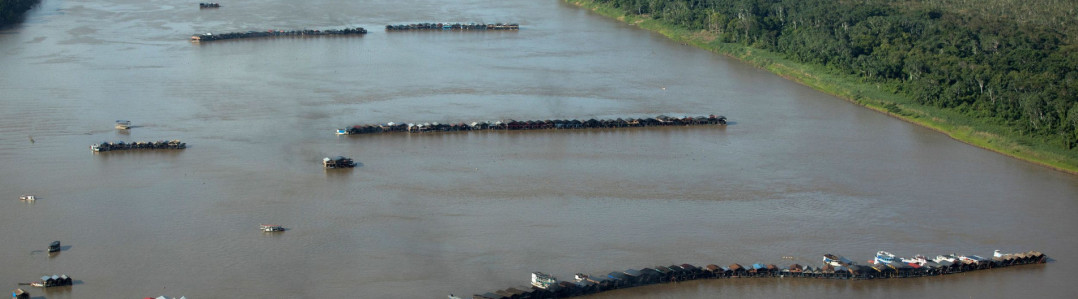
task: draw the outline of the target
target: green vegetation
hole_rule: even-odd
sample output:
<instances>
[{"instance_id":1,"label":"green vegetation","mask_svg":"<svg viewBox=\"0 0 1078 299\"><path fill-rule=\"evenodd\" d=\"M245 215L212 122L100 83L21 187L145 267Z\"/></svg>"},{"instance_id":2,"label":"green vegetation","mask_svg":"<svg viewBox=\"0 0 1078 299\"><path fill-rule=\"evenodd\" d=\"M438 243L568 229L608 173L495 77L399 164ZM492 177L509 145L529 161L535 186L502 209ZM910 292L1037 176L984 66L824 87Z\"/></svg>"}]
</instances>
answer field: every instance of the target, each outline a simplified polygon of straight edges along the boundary
<instances>
[{"instance_id":1,"label":"green vegetation","mask_svg":"<svg viewBox=\"0 0 1078 299\"><path fill-rule=\"evenodd\" d=\"M1078 2L1059 0L747 0L565 0L601 14L662 33L668 37L737 58L822 91L834 94L869 108L929 127L968 143L1072 173L1078 173L1078 43Z\"/></svg>"},{"instance_id":2,"label":"green vegetation","mask_svg":"<svg viewBox=\"0 0 1078 299\"><path fill-rule=\"evenodd\" d=\"M0 28L22 21L25 12L41 1L39 0L0 0Z\"/></svg>"}]
</instances>

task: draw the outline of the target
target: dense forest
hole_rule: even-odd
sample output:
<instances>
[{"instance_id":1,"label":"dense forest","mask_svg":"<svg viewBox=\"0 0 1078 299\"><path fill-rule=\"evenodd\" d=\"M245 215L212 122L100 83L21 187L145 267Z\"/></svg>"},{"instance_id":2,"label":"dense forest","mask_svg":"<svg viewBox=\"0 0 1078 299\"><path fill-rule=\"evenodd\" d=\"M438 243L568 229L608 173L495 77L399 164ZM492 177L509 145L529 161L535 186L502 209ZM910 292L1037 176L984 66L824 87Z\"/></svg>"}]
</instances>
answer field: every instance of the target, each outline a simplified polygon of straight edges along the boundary
<instances>
[{"instance_id":1,"label":"dense forest","mask_svg":"<svg viewBox=\"0 0 1078 299\"><path fill-rule=\"evenodd\" d=\"M24 18L24 13L37 4L41 0L0 0L0 28L19 22Z\"/></svg>"},{"instance_id":2,"label":"dense forest","mask_svg":"<svg viewBox=\"0 0 1078 299\"><path fill-rule=\"evenodd\" d=\"M794 61L824 66L834 72L857 76L861 81L874 84L922 104L956 111L985 123L1003 125L1023 135L1032 136L1069 151L1078 151L1078 45L1075 41L1078 28L1078 2L1070 0L662 0L593 0L633 14L663 21L689 30L706 32L727 43L737 43L778 53Z\"/></svg>"}]
</instances>

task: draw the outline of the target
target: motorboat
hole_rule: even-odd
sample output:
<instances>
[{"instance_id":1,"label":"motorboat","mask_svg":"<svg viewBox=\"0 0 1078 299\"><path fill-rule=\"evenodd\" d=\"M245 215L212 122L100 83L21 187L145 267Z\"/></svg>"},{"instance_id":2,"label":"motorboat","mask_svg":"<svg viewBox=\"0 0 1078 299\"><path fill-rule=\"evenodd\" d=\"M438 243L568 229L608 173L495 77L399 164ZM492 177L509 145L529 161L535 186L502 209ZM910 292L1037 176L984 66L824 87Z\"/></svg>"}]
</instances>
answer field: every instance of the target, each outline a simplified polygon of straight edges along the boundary
<instances>
[{"instance_id":1,"label":"motorboat","mask_svg":"<svg viewBox=\"0 0 1078 299\"><path fill-rule=\"evenodd\" d=\"M284 230L286 229L279 225L262 224L261 223L260 228L263 232L281 232L286 231Z\"/></svg>"},{"instance_id":2,"label":"motorboat","mask_svg":"<svg viewBox=\"0 0 1078 299\"><path fill-rule=\"evenodd\" d=\"M886 251L878 251L873 261L874 264L886 264L891 263L895 261L895 255Z\"/></svg>"},{"instance_id":3,"label":"motorboat","mask_svg":"<svg viewBox=\"0 0 1078 299\"><path fill-rule=\"evenodd\" d=\"M904 263L912 265L923 266L928 262L928 260L925 256L921 255L915 255L914 257L910 258L901 258L901 262Z\"/></svg>"},{"instance_id":4,"label":"motorboat","mask_svg":"<svg viewBox=\"0 0 1078 299\"><path fill-rule=\"evenodd\" d=\"M531 275L531 284L536 287L543 289L548 289L552 287L557 285L558 282L554 276L540 272L533 272Z\"/></svg>"},{"instance_id":5,"label":"motorboat","mask_svg":"<svg viewBox=\"0 0 1078 299\"><path fill-rule=\"evenodd\" d=\"M57 252L61 250L61 242L59 241L54 241L49 244L47 252L48 251L49 253L56 252Z\"/></svg>"},{"instance_id":6,"label":"motorboat","mask_svg":"<svg viewBox=\"0 0 1078 299\"><path fill-rule=\"evenodd\" d=\"M36 199L37 198L33 195L22 195L24 196L20 196L19 199L21 201L35 201Z\"/></svg>"},{"instance_id":7,"label":"motorboat","mask_svg":"<svg viewBox=\"0 0 1078 299\"><path fill-rule=\"evenodd\" d=\"M830 254L825 254L823 257L823 261L825 264L829 264L836 267L844 266L848 266L854 264L852 261L845 258L841 256Z\"/></svg>"},{"instance_id":8,"label":"motorboat","mask_svg":"<svg viewBox=\"0 0 1078 299\"><path fill-rule=\"evenodd\" d=\"M944 262L948 262L953 263L959 259L953 254L949 254L951 255L939 255L933 259L931 260L934 262L939 263Z\"/></svg>"},{"instance_id":9,"label":"motorboat","mask_svg":"<svg viewBox=\"0 0 1078 299\"><path fill-rule=\"evenodd\" d=\"M118 129L122 130L126 130L130 128L131 124L131 122L127 120L116 120L115 128Z\"/></svg>"},{"instance_id":10,"label":"motorboat","mask_svg":"<svg viewBox=\"0 0 1078 299\"><path fill-rule=\"evenodd\" d=\"M327 157L323 158L323 164L325 168L351 168L356 166L356 163L350 158L345 157L341 156L338 156L333 158Z\"/></svg>"}]
</instances>

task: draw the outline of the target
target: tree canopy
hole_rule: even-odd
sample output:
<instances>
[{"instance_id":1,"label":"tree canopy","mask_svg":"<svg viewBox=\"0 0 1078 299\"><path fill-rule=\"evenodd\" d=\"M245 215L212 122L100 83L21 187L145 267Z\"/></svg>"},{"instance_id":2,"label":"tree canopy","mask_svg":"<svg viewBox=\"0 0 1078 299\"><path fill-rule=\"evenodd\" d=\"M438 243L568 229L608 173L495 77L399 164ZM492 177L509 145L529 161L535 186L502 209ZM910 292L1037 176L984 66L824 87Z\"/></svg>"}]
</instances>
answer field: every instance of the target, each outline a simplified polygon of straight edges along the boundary
<instances>
[{"instance_id":1,"label":"tree canopy","mask_svg":"<svg viewBox=\"0 0 1078 299\"><path fill-rule=\"evenodd\" d=\"M1075 32L1078 28L1078 2L1066 0L734 0L594 0L634 14L660 20L691 30L703 30L718 36L722 42L737 43L778 53L798 62L821 65L833 71L858 76L863 81L878 84L923 104L953 110L987 123L1003 124L1022 134L1033 136L1070 151L1078 150L1078 47Z\"/></svg>"},{"instance_id":2,"label":"tree canopy","mask_svg":"<svg viewBox=\"0 0 1078 299\"><path fill-rule=\"evenodd\" d=\"M24 13L37 4L41 0L0 0L0 28L19 22L23 19Z\"/></svg>"}]
</instances>

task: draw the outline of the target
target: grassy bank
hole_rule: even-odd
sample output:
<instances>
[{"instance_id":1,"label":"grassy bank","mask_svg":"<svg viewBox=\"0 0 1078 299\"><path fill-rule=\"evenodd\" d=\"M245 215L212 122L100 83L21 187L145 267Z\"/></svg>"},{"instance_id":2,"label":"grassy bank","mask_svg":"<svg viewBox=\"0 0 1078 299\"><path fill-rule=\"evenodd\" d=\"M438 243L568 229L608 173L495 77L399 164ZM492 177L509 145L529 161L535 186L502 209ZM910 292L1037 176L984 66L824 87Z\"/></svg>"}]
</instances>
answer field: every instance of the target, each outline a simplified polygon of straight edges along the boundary
<instances>
[{"instance_id":1,"label":"grassy bank","mask_svg":"<svg viewBox=\"0 0 1078 299\"><path fill-rule=\"evenodd\" d=\"M889 92L886 86L864 83L856 76L837 74L822 67L794 62L778 54L738 44L722 43L711 33L704 31L691 31L642 15L629 15L619 9L587 0L565 0L570 3L608 17L660 33L673 40L732 57L821 91L835 95L873 110L944 133L954 139L989 150L1072 174L1078 174L1078 155L1047 144L1041 140L1018 134L1006 127L977 120L948 110L922 105L902 96Z\"/></svg>"}]
</instances>

